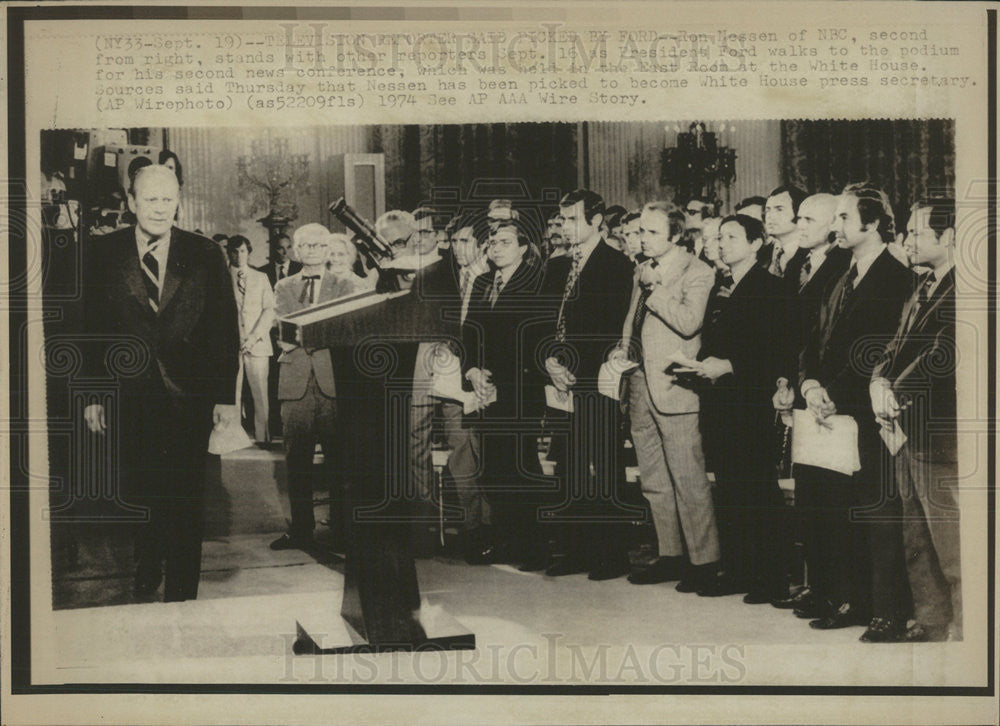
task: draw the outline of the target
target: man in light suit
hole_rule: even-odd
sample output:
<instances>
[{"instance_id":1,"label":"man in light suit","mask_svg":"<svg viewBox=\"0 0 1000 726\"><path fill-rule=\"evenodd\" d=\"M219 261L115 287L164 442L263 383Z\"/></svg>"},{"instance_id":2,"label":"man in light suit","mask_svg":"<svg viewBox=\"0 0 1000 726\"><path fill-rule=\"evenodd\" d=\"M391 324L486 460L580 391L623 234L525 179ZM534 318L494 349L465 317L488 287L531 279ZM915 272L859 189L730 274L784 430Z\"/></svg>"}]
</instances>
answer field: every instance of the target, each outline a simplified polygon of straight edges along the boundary
<instances>
[{"instance_id":1,"label":"man in light suit","mask_svg":"<svg viewBox=\"0 0 1000 726\"><path fill-rule=\"evenodd\" d=\"M873 374L870 392L874 414L887 431L900 430L908 438L894 458L896 479L903 499L903 537L908 577L914 601L914 623L900 639L909 642L956 640L962 639L962 604L957 467L955 345L954 201L937 199L913 205L905 244L913 264L930 268L904 307L899 327Z\"/></svg>"},{"instance_id":2,"label":"man in light suit","mask_svg":"<svg viewBox=\"0 0 1000 726\"><path fill-rule=\"evenodd\" d=\"M336 510L343 500L336 488L337 459L339 448L336 436L335 386L332 361L329 349L310 350L302 347L297 330L293 325L281 323L278 394L281 405L291 516L289 531L271 543L271 549L304 549L313 545L314 515L312 493L312 467L315 445L319 441L323 451L324 466L331 488L330 521L336 536L344 536L342 512ZM280 280L275 290L275 310L278 317L327 301L358 292L354 282L339 279L326 270L330 241L330 232L320 224L307 224L294 231L294 250L303 266L300 272Z\"/></svg>"},{"instance_id":3,"label":"man in light suit","mask_svg":"<svg viewBox=\"0 0 1000 726\"><path fill-rule=\"evenodd\" d=\"M683 231L681 225L667 217L671 207L665 202L652 202L643 207L639 221L643 253L650 259L636 268L630 308L624 324L622 350L632 350L641 367L629 379L631 430L640 470L643 494L649 501L658 538L659 558L645 570L633 574L629 579L633 584L649 584L686 578L683 590L695 591L715 574L720 554L710 486L706 473L698 424L699 396L692 388L677 385L676 377L667 372L675 353L693 360L700 349L700 334L708 300L715 281L715 271L676 243Z\"/></svg>"},{"instance_id":4,"label":"man in light suit","mask_svg":"<svg viewBox=\"0 0 1000 726\"><path fill-rule=\"evenodd\" d=\"M268 443L270 439L268 422L269 418L268 383L270 358L273 353L270 337L271 329L275 320L273 291L266 275L249 267L248 260L253 248L248 239L241 235L235 235L227 241L227 251L230 261L230 270L234 295L237 303L240 338L241 367L237 380L237 399L242 397L243 382L244 376L249 384L253 402L254 433L257 443Z\"/></svg>"},{"instance_id":5,"label":"man in light suit","mask_svg":"<svg viewBox=\"0 0 1000 726\"><path fill-rule=\"evenodd\" d=\"M817 326L800 356L800 391L810 412L820 420L836 412L856 419L861 469L851 477L825 469L817 490L822 496L809 507L810 526L817 532L820 581L815 583L822 602L820 616L809 624L816 629L830 629L870 623L862 638L866 642L896 638L904 626L909 597L903 558L900 499L882 483L887 454L871 412L869 384L877 356L897 330L903 305L914 289L914 275L886 249L886 243L894 239L894 217L885 193L867 184L850 184L839 197L834 227L838 245L851 250L852 258L848 272L827 284Z\"/></svg>"},{"instance_id":6,"label":"man in light suit","mask_svg":"<svg viewBox=\"0 0 1000 726\"><path fill-rule=\"evenodd\" d=\"M110 372L117 380L117 409L106 410L104 401L88 404L83 415L90 432L109 435L118 452L122 492L124 502L144 507L147 518L136 530L136 596L143 599L154 595L165 573L164 601L196 599L200 574L202 517L207 445L213 423L230 423L235 416L234 395L239 343L236 310L226 265L216 245L210 240L172 227L179 201L179 185L173 170L152 164L137 172L127 198L138 224L92 241L85 261L83 306L88 339L81 344L84 377L105 380Z\"/></svg>"}]
</instances>

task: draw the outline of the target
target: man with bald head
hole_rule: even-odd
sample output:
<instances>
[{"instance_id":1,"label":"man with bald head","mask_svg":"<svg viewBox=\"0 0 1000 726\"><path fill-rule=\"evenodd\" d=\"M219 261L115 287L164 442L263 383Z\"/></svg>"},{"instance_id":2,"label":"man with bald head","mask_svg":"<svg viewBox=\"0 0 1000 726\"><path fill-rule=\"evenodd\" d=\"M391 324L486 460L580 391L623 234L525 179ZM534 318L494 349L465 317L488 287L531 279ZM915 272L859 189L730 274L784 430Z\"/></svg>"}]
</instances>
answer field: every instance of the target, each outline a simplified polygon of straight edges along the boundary
<instances>
[{"instance_id":1,"label":"man with bald head","mask_svg":"<svg viewBox=\"0 0 1000 726\"><path fill-rule=\"evenodd\" d=\"M796 225L798 232L798 249L786 268L784 278L797 308L798 329L794 348L800 353L809 334L818 323L822 294L831 279L840 277L846 272L851 258L851 252L834 244L832 230L838 202L837 197L830 194L820 193L808 197L800 203ZM796 515L802 518L814 499L816 487L822 486L822 472L810 466L795 465L793 472L796 490ZM815 598L812 588L803 588L792 597L772 602L776 607L795 610L810 616L815 614ZM818 544L810 533L804 531L806 565L812 582L823 575L814 552ZM791 389L786 389L785 399L779 406L789 410L794 400Z\"/></svg>"},{"instance_id":2,"label":"man with bald head","mask_svg":"<svg viewBox=\"0 0 1000 726\"><path fill-rule=\"evenodd\" d=\"M801 315L801 331L803 338L817 322L821 292L830 278L844 273L849 263L850 251L834 245L831 232L837 207L837 197L831 194L819 193L806 198L800 205L796 224L798 232L798 250L788 264L784 277L794 295L798 298Z\"/></svg>"},{"instance_id":3,"label":"man with bald head","mask_svg":"<svg viewBox=\"0 0 1000 726\"><path fill-rule=\"evenodd\" d=\"M83 301L87 338L82 344L82 378L101 381L102 393L94 392L83 414L90 432L107 436L118 457L121 501L142 519L136 530L136 597L143 600L153 597L165 575L164 601L176 601L196 598L200 574L202 521L207 445L213 422L231 423L235 415L234 395L240 342L236 305L226 264L215 242L173 226L181 192L174 172L165 166L149 165L137 171L127 197L137 223L92 241L85 247ZM112 395L106 394L109 373L116 384Z\"/></svg>"}]
</instances>

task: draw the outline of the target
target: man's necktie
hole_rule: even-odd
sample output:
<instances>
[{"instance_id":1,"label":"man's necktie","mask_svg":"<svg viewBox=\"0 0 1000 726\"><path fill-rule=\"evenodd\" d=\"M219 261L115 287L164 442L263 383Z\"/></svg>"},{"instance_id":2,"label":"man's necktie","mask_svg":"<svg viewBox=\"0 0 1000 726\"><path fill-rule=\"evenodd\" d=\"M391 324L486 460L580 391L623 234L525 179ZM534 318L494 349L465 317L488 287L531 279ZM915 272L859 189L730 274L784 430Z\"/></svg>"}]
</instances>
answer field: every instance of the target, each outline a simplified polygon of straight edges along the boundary
<instances>
[{"instance_id":1,"label":"man's necktie","mask_svg":"<svg viewBox=\"0 0 1000 726\"><path fill-rule=\"evenodd\" d=\"M571 267L567 278L557 319L556 334L556 338L558 342L565 342L566 338L566 320L565 311L566 303L574 289L580 273L581 266L580 264L581 258L575 247L573 255Z\"/></svg>"},{"instance_id":2,"label":"man's necktie","mask_svg":"<svg viewBox=\"0 0 1000 726\"><path fill-rule=\"evenodd\" d=\"M490 296L490 305L491 309L494 307L496 302L503 287L504 282L499 272L496 275Z\"/></svg>"},{"instance_id":3,"label":"man's necktie","mask_svg":"<svg viewBox=\"0 0 1000 726\"><path fill-rule=\"evenodd\" d=\"M811 276L812 268L812 257L811 254L806 257L805 261L800 271L799 278L799 290L802 290L808 282Z\"/></svg>"},{"instance_id":4,"label":"man's necktie","mask_svg":"<svg viewBox=\"0 0 1000 726\"><path fill-rule=\"evenodd\" d=\"M783 277L784 271L781 263L784 257L784 250L780 243L776 241L774 244L774 251L771 265L768 272L778 277Z\"/></svg>"},{"instance_id":5,"label":"man's necktie","mask_svg":"<svg viewBox=\"0 0 1000 726\"><path fill-rule=\"evenodd\" d=\"M839 318L855 291L855 282L858 276L857 263L852 263L844 281L836 309L836 314L831 322L835 322Z\"/></svg>"},{"instance_id":6,"label":"man's necktie","mask_svg":"<svg viewBox=\"0 0 1000 726\"><path fill-rule=\"evenodd\" d=\"M307 275L302 277L305 281L302 293L298 302L308 305L314 304L316 283L320 279L320 275Z\"/></svg>"},{"instance_id":7,"label":"man's necktie","mask_svg":"<svg viewBox=\"0 0 1000 726\"><path fill-rule=\"evenodd\" d=\"M143 279L149 304L154 313L158 313L159 298L160 294L159 271L159 263L154 254L158 246L158 240L148 245L141 261L141 265L143 272Z\"/></svg>"},{"instance_id":8,"label":"man's necktie","mask_svg":"<svg viewBox=\"0 0 1000 726\"><path fill-rule=\"evenodd\" d=\"M640 294L633 317L631 335L632 339L637 340L641 340L641 331L648 309L647 302L653 290L653 286L640 286ZM651 264L651 268L656 268L659 264L655 259Z\"/></svg>"},{"instance_id":9,"label":"man's necktie","mask_svg":"<svg viewBox=\"0 0 1000 726\"><path fill-rule=\"evenodd\" d=\"M241 306L246 294L247 286L247 274L246 270L241 268L237 272L237 286L241 299Z\"/></svg>"},{"instance_id":10,"label":"man's necktie","mask_svg":"<svg viewBox=\"0 0 1000 726\"><path fill-rule=\"evenodd\" d=\"M280 264L277 268L277 279L280 280L286 278L286 271L285 264Z\"/></svg>"},{"instance_id":11,"label":"man's necktie","mask_svg":"<svg viewBox=\"0 0 1000 726\"><path fill-rule=\"evenodd\" d=\"M918 317L929 299L930 290L936 281L935 273L931 270L924 278L917 292L917 298L915 303L910 309L904 328L904 334L909 332Z\"/></svg>"}]
</instances>

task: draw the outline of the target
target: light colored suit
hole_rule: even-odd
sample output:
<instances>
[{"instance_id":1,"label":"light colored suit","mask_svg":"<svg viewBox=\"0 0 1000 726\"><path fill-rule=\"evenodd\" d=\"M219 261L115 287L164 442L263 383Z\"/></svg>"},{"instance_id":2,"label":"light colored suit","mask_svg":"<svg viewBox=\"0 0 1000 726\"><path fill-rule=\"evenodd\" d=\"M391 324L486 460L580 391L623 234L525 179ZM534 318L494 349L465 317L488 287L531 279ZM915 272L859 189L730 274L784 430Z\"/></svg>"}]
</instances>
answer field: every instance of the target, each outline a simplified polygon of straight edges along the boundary
<instances>
[{"instance_id":1,"label":"light colored suit","mask_svg":"<svg viewBox=\"0 0 1000 726\"><path fill-rule=\"evenodd\" d=\"M702 565L717 561L720 555L710 484L707 478L698 423L699 397L693 390L677 385L675 378L663 371L669 365L668 356L678 351L694 360L700 349L700 331L715 278L713 270L679 246L668 253L658 266L660 280L646 300L647 310L639 332L641 369L633 374L629 382L631 433L638 460L643 494L650 503L661 557L682 556L686 548L691 564ZM639 282L641 270L654 264L650 260L637 267L630 308L623 330L623 340L627 348L631 342L632 327L642 291Z\"/></svg>"},{"instance_id":2,"label":"light colored suit","mask_svg":"<svg viewBox=\"0 0 1000 726\"><path fill-rule=\"evenodd\" d=\"M270 440L268 421L269 417L268 383L269 369L269 359L273 352L270 336L270 331L274 318L274 295L270 282L264 273L251 268L246 269L245 290L241 293L239 286L239 269L230 268L234 294L238 310L238 320L241 346L250 341L249 352L241 356L236 392L237 401L241 400L244 376L249 384L254 404L254 428L256 441L266 442Z\"/></svg>"},{"instance_id":3,"label":"light colored suit","mask_svg":"<svg viewBox=\"0 0 1000 726\"><path fill-rule=\"evenodd\" d=\"M338 445L336 434L335 385L331 355L328 349L307 349L299 345L293 349L282 352L278 359L279 376L278 393L281 409L291 511L290 534L296 537L311 537L315 524L312 499L311 473L315 444L319 441L324 455L324 467L331 485L331 521L339 520L340 515L335 513L338 496L336 481ZM301 271L277 282L275 289L276 312L279 318L310 306L310 301L301 299L307 283ZM327 271L320 279L316 303L325 302L360 291L350 279L339 280ZM283 335L278 339L290 342L291 335Z\"/></svg>"},{"instance_id":4,"label":"light colored suit","mask_svg":"<svg viewBox=\"0 0 1000 726\"><path fill-rule=\"evenodd\" d=\"M241 295L238 286L238 272L236 268L230 268L232 283L238 310L238 317L241 343L249 337L260 339L252 344L249 354L253 356L268 357L274 354L269 334L272 322L271 318L275 307L275 300L272 287L265 273L247 267L246 293Z\"/></svg>"},{"instance_id":5,"label":"light colored suit","mask_svg":"<svg viewBox=\"0 0 1000 726\"><path fill-rule=\"evenodd\" d=\"M328 349L308 350L299 346L292 350L282 352L278 359L279 367L278 399L283 401L300 399L305 395L310 374L314 375L317 386L322 393L331 398L335 396L335 388L332 363ZM308 307L310 303L300 301L306 284L301 272L278 281L275 290L275 307L277 315L281 317ZM317 303L331 300L360 291L350 279L339 280L330 273L325 273L320 281L320 291L317 297Z\"/></svg>"},{"instance_id":6,"label":"light colored suit","mask_svg":"<svg viewBox=\"0 0 1000 726\"><path fill-rule=\"evenodd\" d=\"M707 305L715 280L715 273L709 266L679 247L671 251L657 268L660 273L660 282L646 300L648 309L641 331L641 359L652 400L658 411L665 414L692 413L699 411L699 397L692 389L675 385L675 378L665 372L668 356L678 351L693 360L701 346L700 333ZM631 303L623 327L623 338L626 348L630 345L634 318L642 290L638 282L642 270L652 265L651 259L638 266L635 273Z\"/></svg>"}]
</instances>

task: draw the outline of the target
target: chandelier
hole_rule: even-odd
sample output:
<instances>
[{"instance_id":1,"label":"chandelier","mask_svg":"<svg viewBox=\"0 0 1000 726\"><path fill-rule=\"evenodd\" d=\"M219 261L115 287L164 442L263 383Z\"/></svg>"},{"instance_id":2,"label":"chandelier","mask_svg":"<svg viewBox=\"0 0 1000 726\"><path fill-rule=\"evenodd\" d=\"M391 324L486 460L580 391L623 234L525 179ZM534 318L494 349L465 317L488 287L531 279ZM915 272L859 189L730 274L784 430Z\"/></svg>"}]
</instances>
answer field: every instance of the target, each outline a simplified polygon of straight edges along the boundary
<instances>
[{"instance_id":1,"label":"chandelier","mask_svg":"<svg viewBox=\"0 0 1000 726\"><path fill-rule=\"evenodd\" d=\"M663 148L661 156L661 186L673 187L675 203L684 204L692 198L705 198L712 202L720 201L720 189L728 188L736 176L735 169L736 151L723 144L727 128L725 123L719 121L715 131L710 131L704 122L695 121L690 124L686 132L682 132L680 126L676 125L672 128L676 133L676 146ZM729 133L735 131L735 127L729 127ZM671 133L669 125L665 132Z\"/></svg>"}]
</instances>

